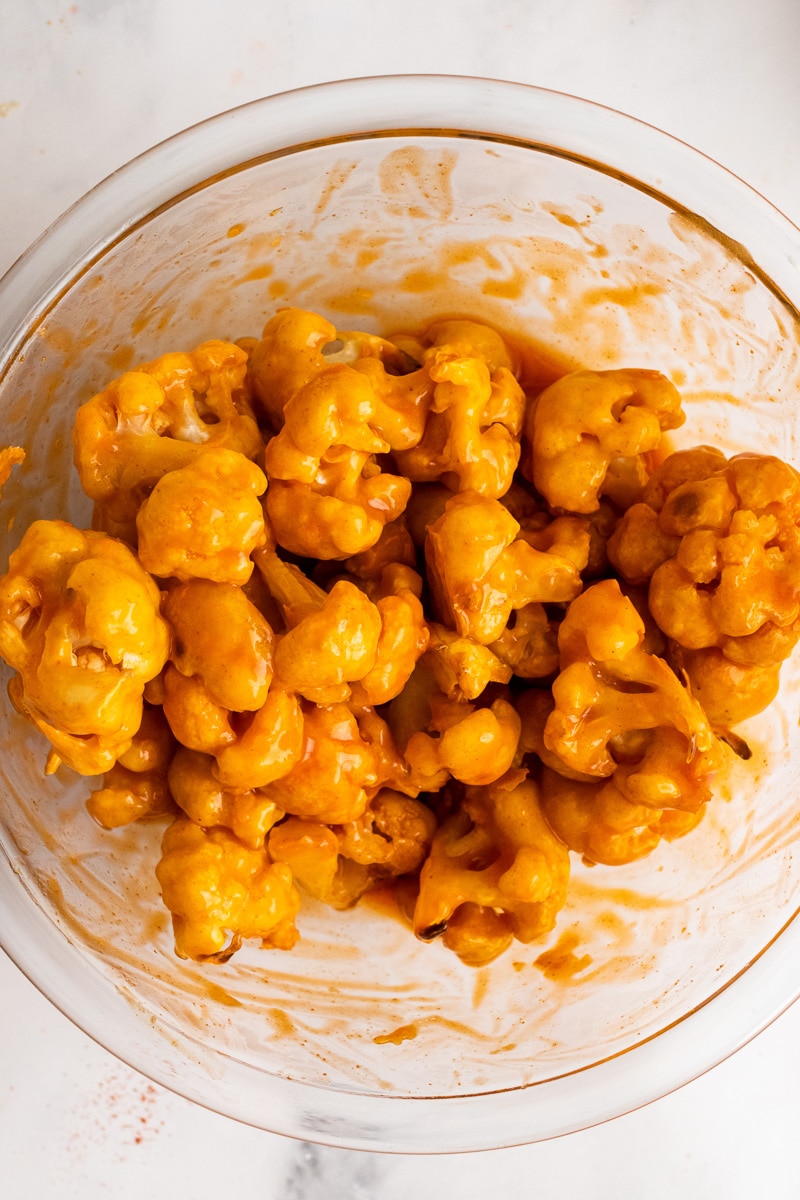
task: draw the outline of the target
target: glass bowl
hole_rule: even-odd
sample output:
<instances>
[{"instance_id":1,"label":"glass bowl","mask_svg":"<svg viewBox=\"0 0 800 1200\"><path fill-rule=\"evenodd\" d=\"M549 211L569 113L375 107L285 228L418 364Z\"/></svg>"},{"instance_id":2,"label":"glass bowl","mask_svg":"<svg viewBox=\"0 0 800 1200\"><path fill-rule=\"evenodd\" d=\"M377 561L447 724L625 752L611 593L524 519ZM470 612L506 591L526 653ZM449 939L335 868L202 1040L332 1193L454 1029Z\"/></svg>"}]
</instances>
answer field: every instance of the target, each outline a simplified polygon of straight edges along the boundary
<instances>
[{"instance_id":1,"label":"glass bowl","mask_svg":"<svg viewBox=\"0 0 800 1200\"><path fill-rule=\"evenodd\" d=\"M759 196L700 154L643 124L578 99L512 84L465 78L395 77L328 84L261 100L191 128L132 162L91 192L48 231L7 274L0 291L0 405L3 441L29 450L2 495L2 562L31 519L45 514L84 524L90 515L70 465L70 428L75 407L130 365L213 336L255 335L277 308L291 303L323 312L342 327L392 331L444 313L467 313L534 340L550 354L587 367L650 366L666 372L682 389L689 419L674 441L776 453L798 464L800 233ZM626 868L574 866L569 901L552 935L539 946L516 946L487 968L469 969L439 944L423 945L375 902L341 914L306 902L297 949L288 954L245 948L224 966L201 966L177 960L154 874L161 826L102 832L83 809L89 785L64 771L44 777L45 743L3 702L0 937L8 953L41 991L92 1037L146 1075L203 1105L268 1130L350 1147L415 1152L461 1151L529 1142L586 1127L663 1095L723 1059L781 1012L800 990L800 855L795 854L798 779L797 666L787 665L777 704L742 730L755 752L749 764L735 763L726 787L695 833Z\"/></svg>"}]
</instances>

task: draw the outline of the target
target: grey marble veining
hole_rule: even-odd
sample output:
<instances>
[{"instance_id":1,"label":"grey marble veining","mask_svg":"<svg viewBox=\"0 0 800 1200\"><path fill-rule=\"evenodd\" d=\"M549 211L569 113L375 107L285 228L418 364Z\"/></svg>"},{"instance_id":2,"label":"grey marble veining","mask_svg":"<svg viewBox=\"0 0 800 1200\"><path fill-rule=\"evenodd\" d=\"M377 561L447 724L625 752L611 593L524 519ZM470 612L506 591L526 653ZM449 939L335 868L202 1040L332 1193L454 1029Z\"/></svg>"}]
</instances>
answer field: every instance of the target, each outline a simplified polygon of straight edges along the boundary
<instances>
[{"instance_id":1,"label":"grey marble veining","mask_svg":"<svg viewBox=\"0 0 800 1200\"><path fill-rule=\"evenodd\" d=\"M384 1156L315 1145L303 1142L297 1144L279 1193L281 1200L330 1200L334 1197L350 1200L371 1200L384 1194L383 1185L391 1171L392 1160Z\"/></svg>"}]
</instances>

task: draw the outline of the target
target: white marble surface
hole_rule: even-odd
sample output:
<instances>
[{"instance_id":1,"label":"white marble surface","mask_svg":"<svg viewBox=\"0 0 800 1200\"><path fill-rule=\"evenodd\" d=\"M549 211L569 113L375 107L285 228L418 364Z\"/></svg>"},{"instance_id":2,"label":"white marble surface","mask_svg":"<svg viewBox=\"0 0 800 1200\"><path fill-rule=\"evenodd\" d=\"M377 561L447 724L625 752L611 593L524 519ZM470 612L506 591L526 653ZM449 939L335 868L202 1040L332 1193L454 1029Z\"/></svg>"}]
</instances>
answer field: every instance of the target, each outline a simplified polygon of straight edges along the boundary
<instances>
[{"instance_id":1,"label":"white marble surface","mask_svg":"<svg viewBox=\"0 0 800 1200\"><path fill-rule=\"evenodd\" d=\"M296 85L355 75L423 71L495 76L565 90L620 108L687 140L745 178L796 221L800 221L800 78L795 67L800 46L800 4L791 0L576 0L360 0L325 5L311 0L76 0L1 0L0 22L0 271L61 211L108 172L162 138L221 109ZM672 1096L604 1126L546 1144L473 1156L389 1158L307 1146L252 1130L204 1111L140 1078L78 1032L0 954L0 1194L7 1200L150 1197L195 1200L228 1195L240 1200L317 1200L344 1197L396 1200L413 1193L419 1200L453 1194L472 1200L488 1193L576 1200L654 1200L800 1196L800 1005L733 1058Z\"/></svg>"}]
</instances>

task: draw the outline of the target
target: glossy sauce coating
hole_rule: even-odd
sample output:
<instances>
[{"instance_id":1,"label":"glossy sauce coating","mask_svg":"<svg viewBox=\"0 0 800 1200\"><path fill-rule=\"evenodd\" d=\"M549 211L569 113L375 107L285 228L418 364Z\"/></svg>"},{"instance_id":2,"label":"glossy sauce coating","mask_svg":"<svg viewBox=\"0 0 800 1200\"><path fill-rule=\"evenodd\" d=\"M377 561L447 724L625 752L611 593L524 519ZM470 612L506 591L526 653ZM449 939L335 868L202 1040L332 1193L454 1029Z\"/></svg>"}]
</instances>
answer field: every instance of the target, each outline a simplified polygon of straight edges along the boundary
<instances>
[{"instance_id":1,"label":"glossy sauce coating","mask_svg":"<svg viewBox=\"0 0 800 1200\"><path fill-rule=\"evenodd\" d=\"M552 930L568 894L571 851L588 861L620 866L693 829L724 773L731 726L767 706L800 629L800 477L774 457L726 455L710 446L665 455L663 434L683 423L679 393L655 371L559 372L482 323L458 316L394 338L338 329L323 315L287 308L268 321L260 339L208 342L129 371L77 411L75 465L95 506L94 531L41 520L26 533L0 585L0 651L15 670L11 698L52 742L51 762L107 777L88 803L92 816L108 829L145 819L169 820L157 872L180 956L225 962L245 938L288 950L296 939L302 892L342 910L374 889L392 889L418 938L441 941L469 965L484 966L515 941L534 942ZM404 1026L380 1039L398 1042L415 1034ZM0 463L8 471L21 458L11 449Z\"/></svg>"}]
</instances>

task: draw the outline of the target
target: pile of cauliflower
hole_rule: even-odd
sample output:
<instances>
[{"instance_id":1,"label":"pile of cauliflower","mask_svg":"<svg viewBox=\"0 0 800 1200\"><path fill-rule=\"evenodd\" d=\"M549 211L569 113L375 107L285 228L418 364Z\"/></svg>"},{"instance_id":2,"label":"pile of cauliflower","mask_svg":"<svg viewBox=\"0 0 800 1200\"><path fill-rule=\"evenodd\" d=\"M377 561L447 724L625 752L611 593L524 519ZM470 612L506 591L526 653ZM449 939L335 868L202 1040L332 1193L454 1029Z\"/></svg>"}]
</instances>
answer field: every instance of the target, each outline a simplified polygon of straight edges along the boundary
<instances>
[{"instance_id":1,"label":"pile of cauliflower","mask_svg":"<svg viewBox=\"0 0 800 1200\"><path fill-rule=\"evenodd\" d=\"M695 827L734 746L746 753L731 727L766 708L778 690L780 668L800 635L800 475L772 456L725 455L708 445L670 453L664 435L684 422L679 393L664 375L643 369L569 373L538 394L523 389L518 352L492 328L469 320L439 320L417 338L341 332L317 314L286 308L268 322L260 340L209 341L191 353L170 353L123 375L76 412L75 465L95 511L91 531L41 519L27 529L0 583L0 654L14 670L10 699L52 744L47 766L105 778L87 802L91 815L108 830L144 819L166 822L157 875L181 957L225 962L246 938L286 950L296 941L301 892L343 910L373 887L390 885L419 939L439 938L467 964L489 963L515 939L527 943L552 930L567 894L571 851L590 863L625 864ZM22 453L10 447L0 465L10 470Z\"/></svg>"}]
</instances>

